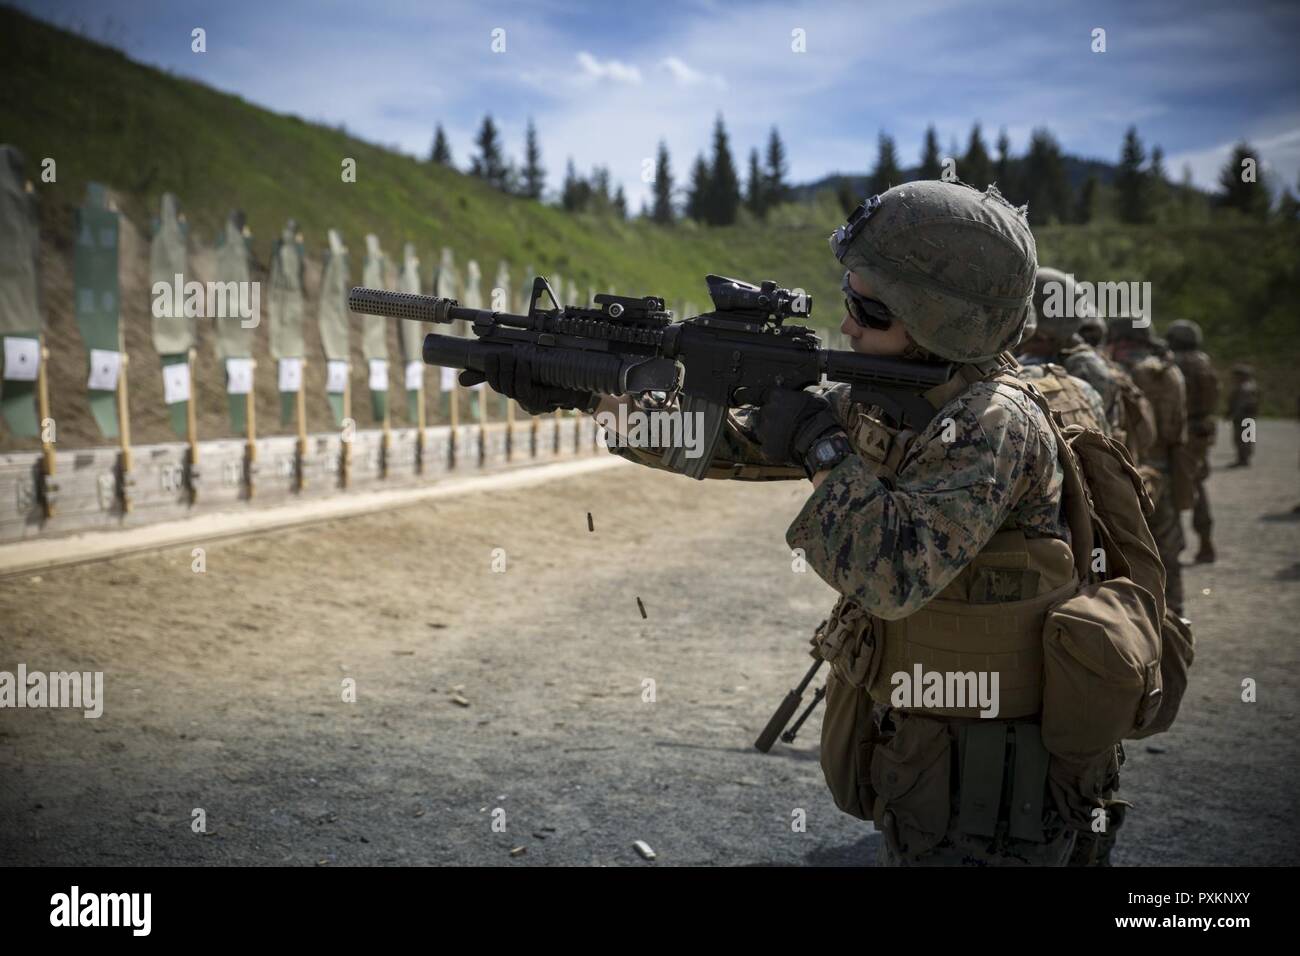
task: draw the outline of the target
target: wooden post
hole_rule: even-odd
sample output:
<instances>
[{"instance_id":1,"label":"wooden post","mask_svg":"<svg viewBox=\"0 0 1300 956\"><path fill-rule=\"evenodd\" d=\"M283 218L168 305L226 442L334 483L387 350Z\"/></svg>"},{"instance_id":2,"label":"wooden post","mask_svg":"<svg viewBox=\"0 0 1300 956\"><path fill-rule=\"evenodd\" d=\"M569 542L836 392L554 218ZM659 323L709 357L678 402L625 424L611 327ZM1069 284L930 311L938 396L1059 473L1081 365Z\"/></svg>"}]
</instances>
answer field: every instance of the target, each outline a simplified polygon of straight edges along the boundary
<instances>
[{"instance_id":1,"label":"wooden post","mask_svg":"<svg viewBox=\"0 0 1300 956\"><path fill-rule=\"evenodd\" d=\"M187 363L189 377L190 393L186 414L186 425L189 459L187 468L190 504L196 503L198 495L198 457L197 418L196 413L197 391L194 373L195 365L195 349L188 350Z\"/></svg>"},{"instance_id":2,"label":"wooden post","mask_svg":"<svg viewBox=\"0 0 1300 956\"><path fill-rule=\"evenodd\" d=\"M486 432L488 416L486 412L487 403L484 397L484 389L470 389L471 401L475 407L475 412L478 425L478 465L483 466L486 456Z\"/></svg>"},{"instance_id":3,"label":"wooden post","mask_svg":"<svg viewBox=\"0 0 1300 956\"><path fill-rule=\"evenodd\" d=\"M419 386L417 390L416 441L416 474L424 475L424 461L426 416L424 383L425 375L422 366Z\"/></svg>"},{"instance_id":4,"label":"wooden post","mask_svg":"<svg viewBox=\"0 0 1300 956\"><path fill-rule=\"evenodd\" d=\"M553 453L557 455L560 453L561 439L561 423L563 415L563 411L558 409L553 414Z\"/></svg>"},{"instance_id":5,"label":"wooden post","mask_svg":"<svg viewBox=\"0 0 1300 956\"><path fill-rule=\"evenodd\" d=\"M514 402L507 398L505 399L506 409L506 461L511 461L513 457L514 443L515 411Z\"/></svg>"},{"instance_id":6,"label":"wooden post","mask_svg":"<svg viewBox=\"0 0 1300 956\"><path fill-rule=\"evenodd\" d=\"M391 392L387 392L385 400L385 411L382 423L381 458L381 478L387 478L391 443Z\"/></svg>"},{"instance_id":7,"label":"wooden post","mask_svg":"<svg viewBox=\"0 0 1300 956\"><path fill-rule=\"evenodd\" d=\"M119 339L120 367L117 394L119 425L119 484L118 488L123 514L131 512L132 508L130 493L132 462L130 443L130 425L127 378L129 358L124 349L124 335L119 327Z\"/></svg>"},{"instance_id":8,"label":"wooden post","mask_svg":"<svg viewBox=\"0 0 1300 956\"><path fill-rule=\"evenodd\" d=\"M58 488L53 480L56 469L54 442L46 440L47 431L46 422L50 417L47 367L49 352L44 343L44 336L39 337L40 360L38 366L38 409L42 439L43 459L42 498L45 515L48 519L55 514L55 505L51 496Z\"/></svg>"},{"instance_id":9,"label":"wooden post","mask_svg":"<svg viewBox=\"0 0 1300 956\"><path fill-rule=\"evenodd\" d=\"M257 454L256 441L255 404L255 380L256 360L250 358L250 376L249 389L245 396L246 412L245 484L248 498L252 499L255 494L255 484L254 473Z\"/></svg>"},{"instance_id":10,"label":"wooden post","mask_svg":"<svg viewBox=\"0 0 1300 956\"><path fill-rule=\"evenodd\" d=\"M351 418L351 388L350 359L349 360L349 368L345 383L345 388L343 393L342 414L345 439L341 442L340 463L340 487L345 489L349 486L352 455L352 442L355 432L355 428L349 429L348 423Z\"/></svg>"},{"instance_id":11,"label":"wooden post","mask_svg":"<svg viewBox=\"0 0 1300 956\"><path fill-rule=\"evenodd\" d=\"M300 494L308 484L305 472L308 447L306 414L305 407L305 392L307 359L301 358L301 372L299 388L296 394L296 417L297 423L296 466L297 490Z\"/></svg>"},{"instance_id":12,"label":"wooden post","mask_svg":"<svg viewBox=\"0 0 1300 956\"><path fill-rule=\"evenodd\" d=\"M529 415L529 434L530 450L529 455L536 458L539 429L539 422L538 417L534 415Z\"/></svg>"},{"instance_id":13,"label":"wooden post","mask_svg":"<svg viewBox=\"0 0 1300 956\"><path fill-rule=\"evenodd\" d=\"M453 382L453 386L449 394L450 427L449 450L451 468L455 468L457 464L458 452L458 444L459 406L458 399L460 386L457 382Z\"/></svg>"}]
</instances>

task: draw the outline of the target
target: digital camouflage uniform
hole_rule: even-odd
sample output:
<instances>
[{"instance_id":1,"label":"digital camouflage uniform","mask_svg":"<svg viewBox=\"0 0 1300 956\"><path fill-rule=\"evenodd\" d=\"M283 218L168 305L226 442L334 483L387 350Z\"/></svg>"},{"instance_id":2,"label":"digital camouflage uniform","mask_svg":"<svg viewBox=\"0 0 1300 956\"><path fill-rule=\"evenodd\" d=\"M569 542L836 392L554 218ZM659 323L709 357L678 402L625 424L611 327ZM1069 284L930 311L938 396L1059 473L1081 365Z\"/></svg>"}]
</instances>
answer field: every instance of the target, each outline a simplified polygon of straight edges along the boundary
<instances>
[{"instance_id":1,"label":"digital camouflage uniform","mask_svg":"<svg viewBox=\"0 0 1300 956\"><path fill-rule=\"evenodd\" d=\"M1050 364L1062 369L1075 379L1086 383L1085 398L1087 405L1095 412L1093 394L1099 397L1101 414L1096 419L1105 425L1097 429L1124 439L1122 406L1119 400L1119 384L1108 362L1077 333L1083 322L1092 318L1094 311L1087 299L1079 301L1073 276L1056 269L1039 266L1035 278L1033 309L1022 339L1018 360L1025 370L1021 377L1032 378L1055 377L1053 372L1028 370ZM1072 393L1066 396L1049 382L1053 394L1048 396L1050 402L1066 402L1070 412L1077 412L1078 398L1069 382L1061 382ZM1026 351L1025 345L1032 341L1035 347Z\"/></svg>"},{"instance_id":2,"label":"digital camouflage uniform","mask_svg":"<svg viewBox=\"0 0 1300 956\"><path fill-rule=\"evenodd\" d=\"M1212 540L1212 514L1205 485L1210 471L1209 452L1215 440L1217 414L1220 397L1218 376L1208 355L1200 349L1202 334L1198 325L1190 320L1178 320L1171 325L1165 334L1174 359L1184 377L1187 392L1188 450L1189 463L1197 469L1194 476L1195 491L1192 522L1199 539L1197 562L1214 561Z\"/></svg>"},{"instance_id":3,"label":"digital camouflage uniform","mask_svg":"<svg viewBox=\"0 0 1300 956\"><path fill-rule=\"evenodd\" d=\"M979 378L952 381L927 395L939 411L925 427L903 432L878 409L851 402L847 385L820 388L856 452L826 473L786 532L788 545L803 552L808 565L842 596L835 615L849 602L881 622L908 621L940 594L956 587L983 549L1000 533L1068 545L1069 533L1061 511L1063 476L1054 436L1042 411L1017 382L1012 361L989 372L988 361L1018 339L1028 307L1036 254L1024 217L992 190L982 194L961 185L925 182L896 187L882 196L863 238L838 254L849 269L871 278L876 295L904 325L919 348L955 362L984 363ZM954 764L936 830L923 840L914 839L890 803L885 803L881 863L896 865L1066 865L1076 838L1044 797L1039 839L1012 839L1005 818L993 836L971 836L959 826L962 722L892 708L873 693L867 698L874 723L884 736L877 752L910 735L953 736L944 754ZM754 410L742 409L730 414L708 476L760 479L805 477L801 469L765 459L750 428ZM616 454L660 468L659 449L614 449ZM883 435L896 437L902 456L886 463L875 440ZM989 597L989 604L1020 598L1019 592ZM909 754L889 753L907 773ZM879 755L871 762L871 775L899 772L878 768ZM1003 753L989 769L1001 780ZM875 624L861 638L873 643ZM1037 726L1032 715L1019 725Z\"/></svg>"}]
</instances>

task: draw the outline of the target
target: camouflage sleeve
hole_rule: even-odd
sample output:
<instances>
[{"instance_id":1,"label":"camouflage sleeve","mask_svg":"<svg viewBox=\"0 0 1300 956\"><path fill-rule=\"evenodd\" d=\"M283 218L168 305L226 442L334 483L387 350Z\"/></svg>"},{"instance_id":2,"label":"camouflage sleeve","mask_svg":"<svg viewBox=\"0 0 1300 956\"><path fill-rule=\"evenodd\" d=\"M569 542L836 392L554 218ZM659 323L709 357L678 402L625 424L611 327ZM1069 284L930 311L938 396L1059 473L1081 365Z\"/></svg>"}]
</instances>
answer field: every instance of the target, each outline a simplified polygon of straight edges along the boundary
<instances>
[{"instance_id":1,"label":"camouflage sleeve","mask_svg":"<svg viewBox=\"0 0 1300 956\"><path fill-rule=\"evenodd\" d=\"M1107 400L1114 389L1110 374L1103 360L1095 351L1081 349L1070 355L1064 364L1069 373L1091 385L1102 396L1103 401Z\"/></svg>"},{"instance_id":2,"label":"camouflage sleeve","mask_svg":"<svg viewBox=\"0 0 1300 956\"><path fill-rule=\"evenodd\" d=\"M1038 460L1055 461L1055 444L1050 432L1035 427L1027 409L1006 396L987 392L963 397L943 408L910 450L893 489L884 484L857 455L848 458L833 469L801 510L786 534L789 546L803 549L809 565L831 586L880 618L897 619L912 614L941 592L974 558L1003 524L1015 503L1031 452L1039 451ZM945 420L951 418L954 425L944 442Z\"/></svg>"},{"instance_id":3,"label":"camouflage sleeve","mask_svg":"<svg viewBox=\"0 0 1300 956\"><path fill-rule=\"evenodd\" d=\"M753 433L752 422L756 409L750 405L729 411L706 477L742 480L778 480L807 479L802 465L788 462L774 462L764 455ZM663 470L669 470L662 461L665 446L645 445L634 447L624 444L610 444L609 449L612 453L635 463ZM812 388L829 400L837 419L847 428L850 415L849 386L840 384ZM616 436L610 435L607 441L617 441Z\"/></svg>"}]
</instances>

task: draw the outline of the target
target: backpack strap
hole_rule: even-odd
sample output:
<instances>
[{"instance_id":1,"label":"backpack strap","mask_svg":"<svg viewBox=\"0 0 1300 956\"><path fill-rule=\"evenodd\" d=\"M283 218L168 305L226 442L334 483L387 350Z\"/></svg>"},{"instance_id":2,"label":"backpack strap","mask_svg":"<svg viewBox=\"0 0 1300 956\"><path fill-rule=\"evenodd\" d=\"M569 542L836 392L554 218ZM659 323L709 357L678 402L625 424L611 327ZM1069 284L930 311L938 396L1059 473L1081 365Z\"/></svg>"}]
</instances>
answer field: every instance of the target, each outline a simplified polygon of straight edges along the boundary
<instances>
[{"instance_id":1,"label":"backpack strap","mask_svg":"<svg viewBox=\"0 0 1300 956\"><path fill-rule=\"evenodd\" d=\"M1039 407L1053 434L1057 448L1057 456L1064 474L1062 506L1071 537L1071 546L1077 575L1081 583L1089 580L1094 537L1093 521L1095 516L1081 468L1075 455L1042 395L1029 384L1021 380L1007 376L1002 382L1021 391Z\"/></svg>"}]
</instances>

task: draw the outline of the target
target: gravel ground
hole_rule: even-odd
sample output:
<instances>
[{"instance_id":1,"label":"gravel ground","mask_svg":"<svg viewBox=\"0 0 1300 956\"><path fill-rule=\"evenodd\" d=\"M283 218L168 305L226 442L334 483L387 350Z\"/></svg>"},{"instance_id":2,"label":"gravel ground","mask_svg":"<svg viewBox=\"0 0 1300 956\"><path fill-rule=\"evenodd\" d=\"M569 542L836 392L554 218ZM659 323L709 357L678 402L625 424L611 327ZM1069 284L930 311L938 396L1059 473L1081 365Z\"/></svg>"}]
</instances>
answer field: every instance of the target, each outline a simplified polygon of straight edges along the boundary
<instances>
[{"instance_id":1,"label":"gravel ground","mask_svg":"<svg viewBox=\"0 0 1300 956\"><path fill-rule=\"evenodd\" d=\"M871 827L836 811L820 779L815 718L794 743L762 756L750 745L772 710L807 665L806 639L834 599L814 573L793 574L783 534L808 491L807 484L698 483L628 465L559 483L445 499L365 517L207 545L205 573L194 573L190 546L0 582L0 669L104 671L104 713L96 720L69 710L0 710L0 864L367 864L646 865L632 845L644 839L664 864L869 864L881 840ZM1296 423L1265 422L1254 467L1211 476L1220 562L1184 571L1199 652L1179 722L1170 734L1131 745L1121 795L1135 804L1114 859L1118 865L1294 864L1298 861L1296 713L1300 561ZM1258 702L1240 701L1244 678L1258 682ZM206 833L191 829L195 808L205 811ZM795 810L806 813L806 833L791 829ZM348 679L355 681L355 702L343 700Z\"/></svg>"}]
</instances>

